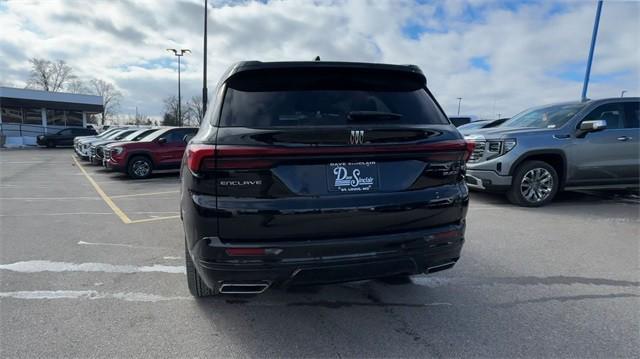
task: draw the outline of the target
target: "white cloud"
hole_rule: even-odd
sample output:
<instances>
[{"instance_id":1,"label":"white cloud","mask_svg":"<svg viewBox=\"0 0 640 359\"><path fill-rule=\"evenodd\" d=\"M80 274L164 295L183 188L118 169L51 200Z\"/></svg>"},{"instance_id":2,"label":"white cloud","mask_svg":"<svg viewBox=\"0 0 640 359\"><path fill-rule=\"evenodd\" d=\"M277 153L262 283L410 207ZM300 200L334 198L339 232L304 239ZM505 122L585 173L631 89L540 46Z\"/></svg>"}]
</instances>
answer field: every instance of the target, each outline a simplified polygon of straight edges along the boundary
<instances>
[{"instance_id":1,"label":"white cloud","mask_svg":"<svg viewBox=\"0 0 640 359\"><path fill-rule=\"evenodd\" d=\"M429 86L449 114L455 114L458 97L463 97L462 111L483 116L512 115L527 107L543 103L578 99L595 11L595 2L543 2L506 7L497 2L480 0L421 4L411 1L331 1L327 0L307 1L235 2L210 0L209 23L209 89L213 88L218 78L231 63L241 60L309 60L319 55L325 60L367 61L418 64L427 75ZM98 77L112 81L126 94L121 111L132 113L137 105L142 113L157 116L162 113L162 99L176 92L175 60L164 50L168 47L190 48L194 53L184 57L183 80L183 97L199 94L202 86L202 1L102 1L88 2L79 0L23 1L0 2L0 84L23 87L29 70L27 59L31 57L60 58L70 63L80 77ZM591 98L617 96L623 88L629 95L640 96L640 2L608 2L604 4L589 93ZM410 22L428 30L411 40L402 30ZM490 67L489 71L471 66L471 58L485 58Z\"/></svg>"}]
</instances>

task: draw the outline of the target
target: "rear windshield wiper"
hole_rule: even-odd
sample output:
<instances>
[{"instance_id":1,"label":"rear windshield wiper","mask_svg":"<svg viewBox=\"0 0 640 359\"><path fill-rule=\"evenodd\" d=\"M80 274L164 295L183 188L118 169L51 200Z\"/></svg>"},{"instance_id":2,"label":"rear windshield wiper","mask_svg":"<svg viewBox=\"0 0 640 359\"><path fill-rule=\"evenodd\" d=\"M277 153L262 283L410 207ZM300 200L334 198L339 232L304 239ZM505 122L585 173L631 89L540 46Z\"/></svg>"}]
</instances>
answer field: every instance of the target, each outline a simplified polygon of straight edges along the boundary
<instances>
[{"instance_id":1,"label":"rear windshield wiper","mask_svg":"<svg viewBox=\"0 0 640 359\"><path fill-rule=\"evenodd\" d=\"M403 115L397 113L377 111L350 111L347 115L348 120L388 120L399 119L403 117Z\"/></svg>"}]
</instances>

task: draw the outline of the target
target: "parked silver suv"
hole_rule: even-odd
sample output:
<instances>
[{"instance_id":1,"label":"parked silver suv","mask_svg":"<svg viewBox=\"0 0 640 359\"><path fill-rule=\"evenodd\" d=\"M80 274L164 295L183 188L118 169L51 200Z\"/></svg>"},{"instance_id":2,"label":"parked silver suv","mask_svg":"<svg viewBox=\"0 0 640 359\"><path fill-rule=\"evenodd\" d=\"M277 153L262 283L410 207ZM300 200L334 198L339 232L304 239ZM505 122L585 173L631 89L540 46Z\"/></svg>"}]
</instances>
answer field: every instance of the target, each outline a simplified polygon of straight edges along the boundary
<instances>
[{"instance_id":1,"label":"parked silver suv","mask_svg":"<svg viewBox=\"0 0 640 359\"><path fill-rule=\"evenodd\" d=\"M640 179L640 98L615 98L555 104L529 109L515 116L498 127L478 130L465 137L476 142L476 147L468 163L466 177L468 186L473 189L506 193L509 200L515 204L534 207L548 204L560 190L584 189L613 189L638 188Z\"/></svg>"}]
</instances>

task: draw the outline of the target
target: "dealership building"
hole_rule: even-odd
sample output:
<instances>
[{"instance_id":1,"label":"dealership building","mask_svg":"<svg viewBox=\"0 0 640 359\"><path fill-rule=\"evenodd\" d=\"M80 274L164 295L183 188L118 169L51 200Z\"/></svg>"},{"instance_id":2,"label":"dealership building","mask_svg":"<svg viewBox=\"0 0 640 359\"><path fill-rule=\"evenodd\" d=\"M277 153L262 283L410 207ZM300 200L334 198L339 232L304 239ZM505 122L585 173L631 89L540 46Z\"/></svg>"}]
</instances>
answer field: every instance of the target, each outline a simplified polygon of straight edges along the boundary
<instances>
[{"instance_id":1,"label":"dealership building","mask_svg":"<svg viewBox=\"0 0 640 359\"><path fill-rule=\"evenodd\" d=\"M41 134L54 133L62 129L70 127L86 127L89 116L101 113L103 109L103 98L100 96L54 92L6 87L0 87L0 133L5 140L5 144L11 146L36 145L35 137Z\"/></svg>"}]
</instances>

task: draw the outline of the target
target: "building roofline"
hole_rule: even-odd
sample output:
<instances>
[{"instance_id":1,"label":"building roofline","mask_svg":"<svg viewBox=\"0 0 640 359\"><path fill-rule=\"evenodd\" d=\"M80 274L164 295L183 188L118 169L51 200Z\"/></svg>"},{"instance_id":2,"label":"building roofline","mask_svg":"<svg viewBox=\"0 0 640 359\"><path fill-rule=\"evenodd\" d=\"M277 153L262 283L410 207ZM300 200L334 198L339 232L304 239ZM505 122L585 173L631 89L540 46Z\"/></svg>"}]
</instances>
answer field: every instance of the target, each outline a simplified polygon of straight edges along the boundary
<instances>
[{"instance_id":1,"label":"building roofline","mask_svg":"<svg viewBox=\"0 0 640 359\"><path fill-rule=\"evenodd\" d=\"M103 106L103 100L102 96L83 94L76 94L61 92L53 92L38 90L7 87L0 87L0 99L12 99L27 100L63 103L86 105L92 105Z\"/></svg>"},{"instance_id":2,"label":"building roofline","mask_svg":"<svg viewBox=\"0 0 640 359\"><path fill-rule=\"evenodd\" d=\"M102 96L89 95L85 94L77 94L58 92L53 92L38 90L13 88L11 87L0 87L0 106L12 107L35 108L44 108L53 109L82 111L98 113L103 111L103 100Z\"/></svg>"}]
</instances>

